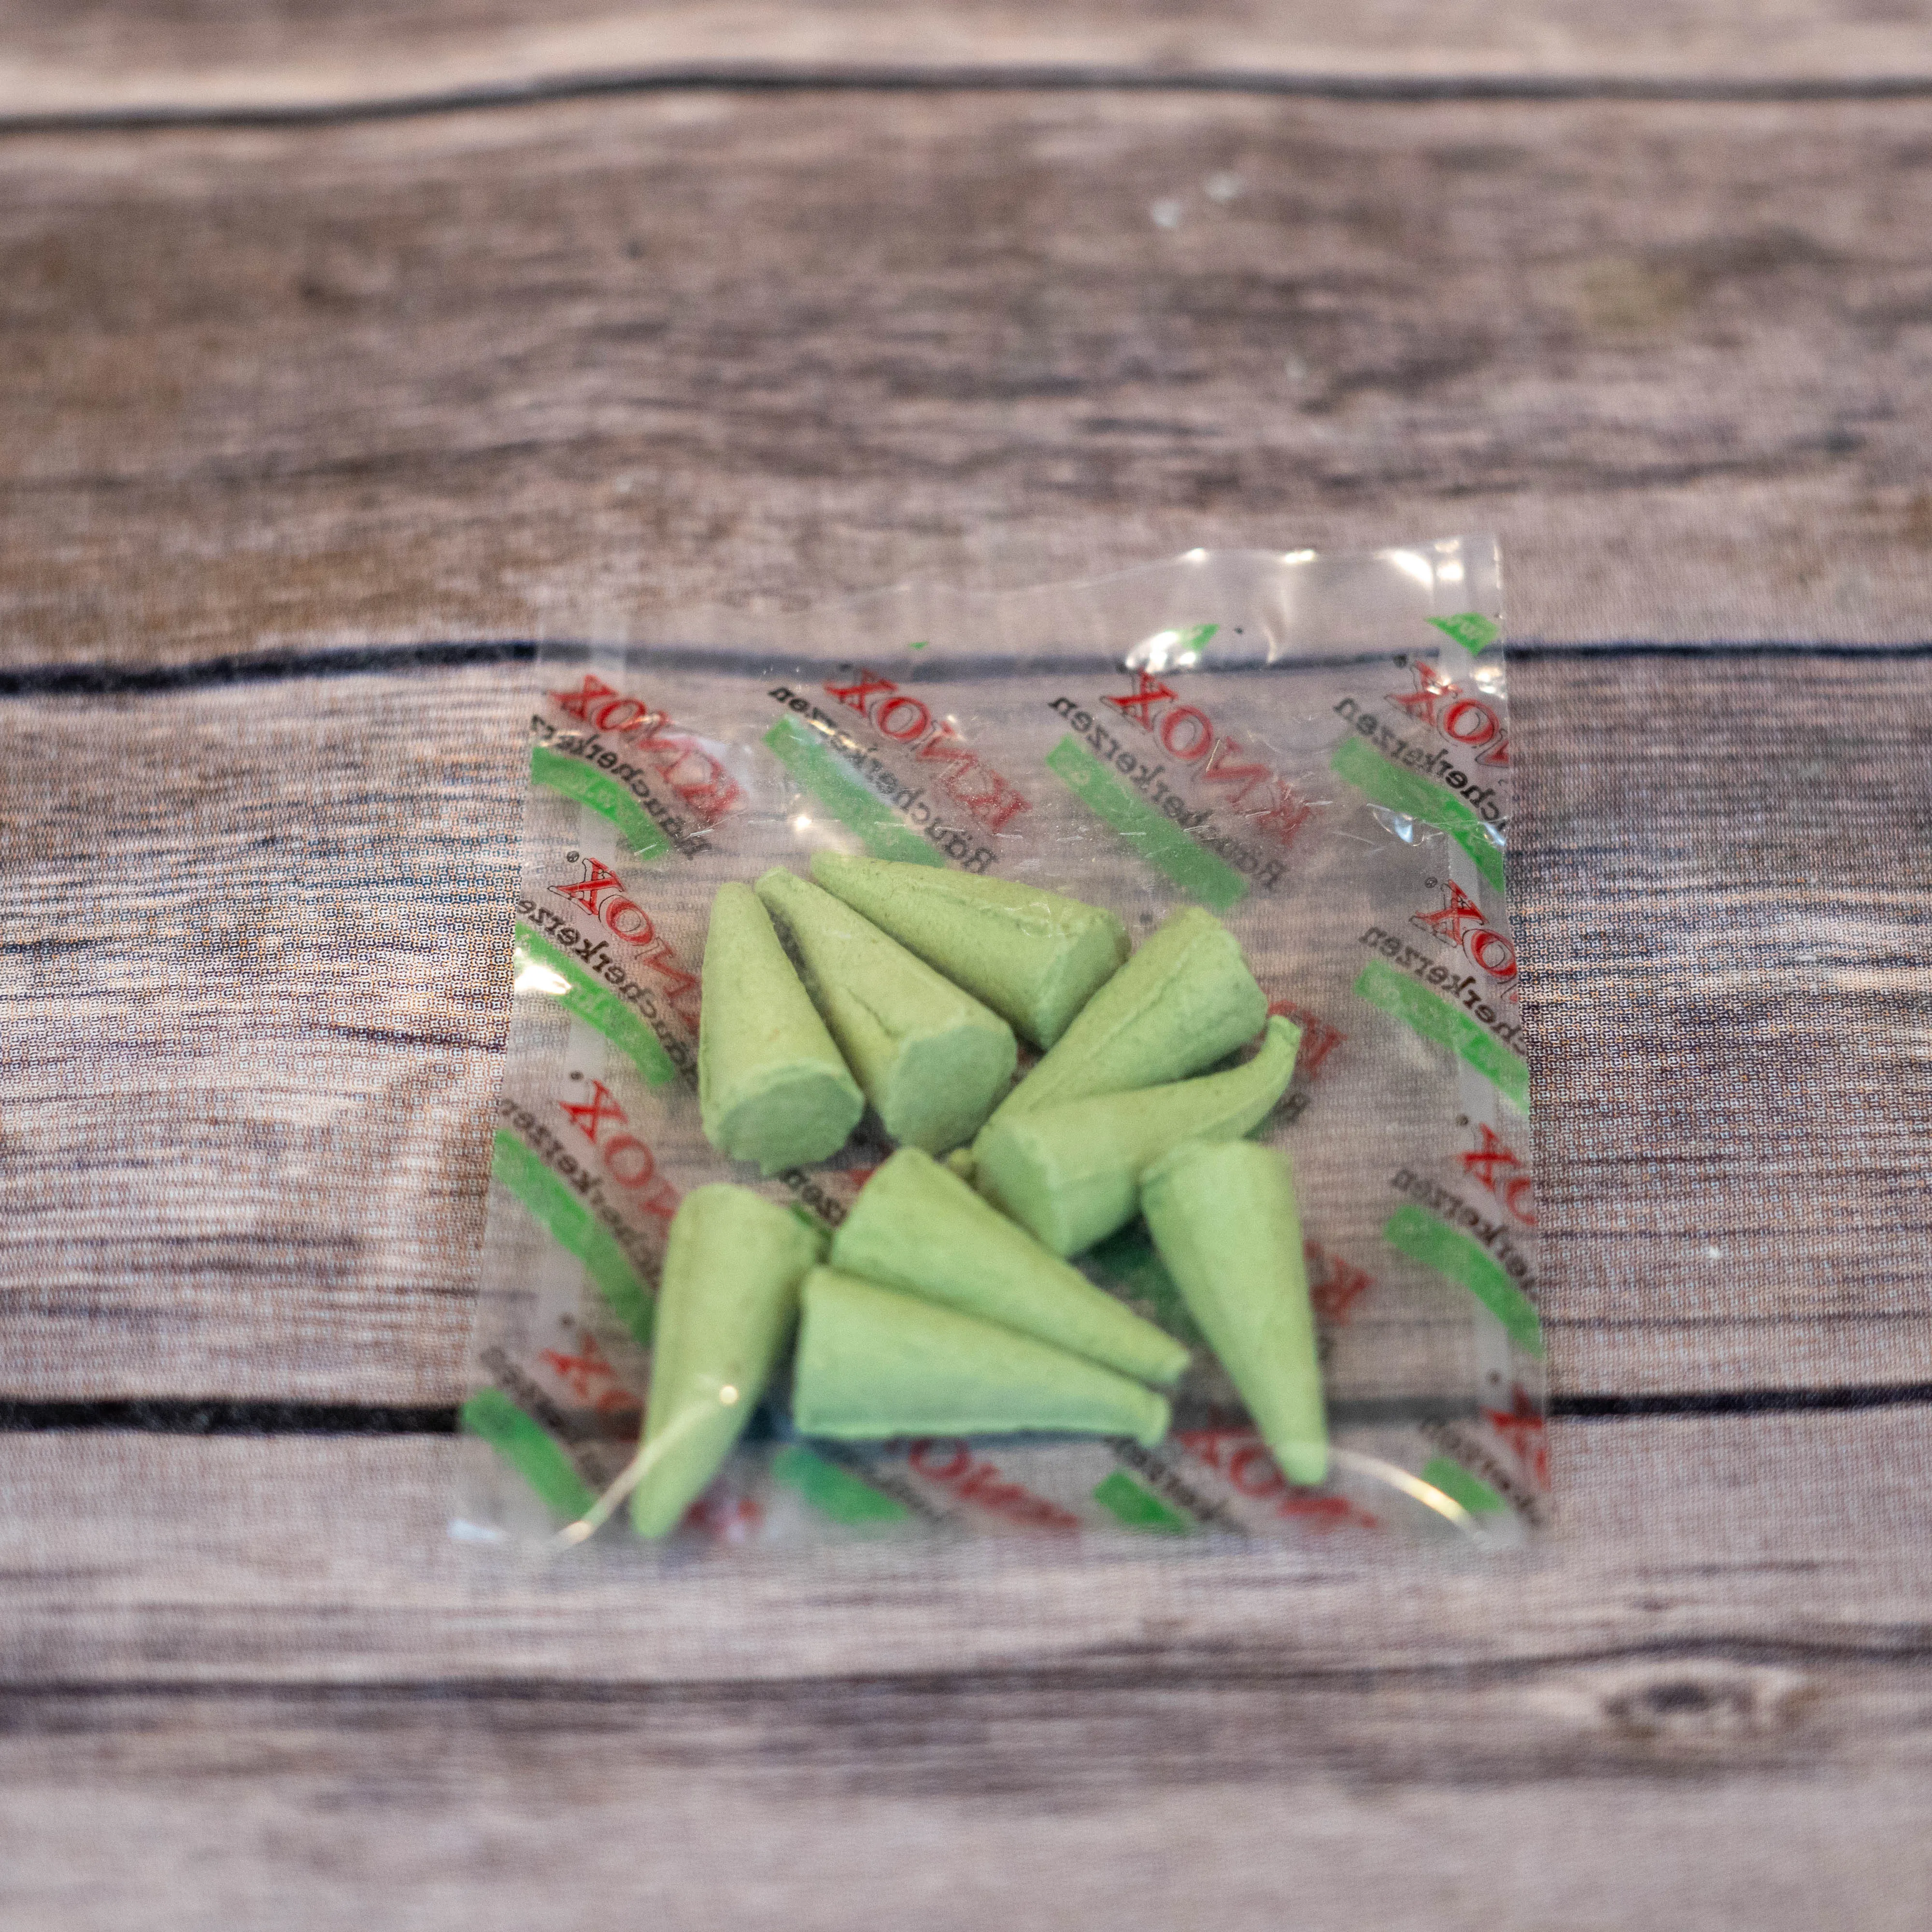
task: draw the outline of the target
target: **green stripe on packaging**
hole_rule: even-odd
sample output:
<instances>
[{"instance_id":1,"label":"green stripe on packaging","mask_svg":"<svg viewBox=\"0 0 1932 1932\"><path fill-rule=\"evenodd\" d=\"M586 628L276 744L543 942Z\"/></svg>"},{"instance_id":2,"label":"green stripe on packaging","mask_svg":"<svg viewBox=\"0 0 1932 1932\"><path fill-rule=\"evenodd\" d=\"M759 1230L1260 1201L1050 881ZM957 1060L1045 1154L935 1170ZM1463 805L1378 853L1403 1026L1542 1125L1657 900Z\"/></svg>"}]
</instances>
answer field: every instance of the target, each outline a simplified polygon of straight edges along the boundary
<instances>
[{"instance_id":1,"label":"green stripe on packaging","mask_svg":"<svg viewBox=\"0 0 1932 1932\"><path fill-rule=\"evenodd\" d=\"M1164 1534L1188 1534L1190 1526L1186 1520L1121 1470L1118 1469L1099 1484L1092 1492L1093 1498L1126 1528L1137 1531Z\"/></svg>"},{"instance_id":2,"label":"green stripe on packaging","mask_svg":"<svg viewBox=\"0 0 1932 1932\"><path fill-rule=\"evenodd\" d=\"M1406 974L1376 959L1364 967L1352 990L1373 1006L1399 1019L1429 1040L1448 1047L1490 1081L1520 1110L1527 1114L1529 1106L1528 1067L1523 1058L1489 1033L1478 1020Z\"/></svg>"},{"instance_id":3,"label":"green stripe on packaging","mask_svg":"<svg viewBox=\"0 0 1932 1932\"><path fill-rule=\"evenodd\" d=\"M902 1503L875 1489L852 1473L795 1444L782 1449L771 1463L772 1478L800 1494L807 1503L835 1522L850 1526L902 1521L911 1514Z\"/></svg>"},{"instance_id":4,"label":"green stripe on packaging","mask_svg":"<svg viewBox=\"0 0 1932 1932\"><path fill-rule=\"evenodd\" d=\"M1330 766L1338 776L1364 793L1372 802L1412 820L1436 826L1460 844L1491 885L1501 890L1504 883L1504 855L1494 836L1478 814L1450 790L1391 763L1358 736L1351 736L1336 746L1330 757Z\"/></svg>"},{"instance_id":5,"label":"green stripe on packaging","mask_svg":"<svg viewBox=\"0 0 1932 1932\"><path fill-rule=\"evenodd\" d=\"M861 839L868 854L877 859L943 867L946 860L926 839L904 824L882 797L847 769L815 734L788 717L778 719L766 734L764 740L800 785Z\"/></svg>"},{"instance_id":6,"label":"green stripe on packaging","mask_svg":"<svg viewBox=\"0 0 1932 1932\"><path fill-rule=\"evenodd\" d=\"M1216 912L1227 912L1247 894L1247 884L1237 870L1201 846L1177 824L1124 788L1075 737L1064 736L1046 760L1047 766L1090 810L1137 853L1190 896Z\"/></svg>"},{"instance_id":7,"label":"green stripe on packaging","mask_svg":"<svg viewBox=\"0 0 1932 1932\"><path fill-rule=\"evenodd\" d=\"M525 923L515 924L513 976L520 979L522 963L526 960L544 967L566 982L566 990L557 995L566 1010L603 1034L627 1055L650 1085L660 1086L675 1078L675 1067L651 1029L614 990L596 980L580 962L550 944Z\"/></svg>"},{"instance_id":8,"label":"green stripe on packaging","mask_svg":"<svg viewBox=\"0 0 1932 1932\"><path fill-rule=\"evenodd\" d=\"M476 1392L463 1406L460 1417L464 1431L485 1442L524 1481L556 1516L573 1520L580 1519L594 1507L596 1497L581 1479L566 1450L550 1435L501 1390L489 1387Z\"/></svg>"},{"instance_id":9,"label":"green stripe on packaging","mask_svg":"<svg viewBox=\"0 0 1932 1932\"><path fill-rule=\"evenodd\" d=\"M1505 1499L1492 1487L1450 1457L1439 1455L1431 1459L1420 1472L1422 1480L1445 1494L1472 1515L1491 1514L1507 1510L1509 1507Z\"/></svg>"},{"instance_id":10,"label":"green stripe on packaging","mask_svg":"<svg viewBox=\"0 0 1932 1932\"><path fill-rule=\"evenodd\" d=\"M650 860L667 855L671 849L668 840L648 816L634 796L619 782L583 761L538 744L531 748L530 776L532 782L557 791L606 818L615 826L637 857Z\"/></svg>"},{"instance_id":11,"label":"green stripe on packaging","mask_svg":"<svg viewBox=\"0 0 1932 1932\"><path fill-rule=\"evenodd\" d=\"M1474 655L1478 655L1502 634L1501 626L1486 616L1475 612L1466 612L1446 617L1430 617L1426 621Z\"/></svg>"},{"instance_id":12,"label":"green stripe on packaging","mask_svg":"<svg viewBox=\"0 0 1932 1932\"><path fill-rule=\"evenodd\" d=\"M1410 1202L1396 1210L1383 1226L1383 1238L1405 1254L1468 1290L1496 1316L1518 1346L1540 1358L1544 1352L1538 1315L1533 1304L1493 1258L1471 1238Z\"/></svg>"},{"instance_id":13,"label":"green stripe on packaging","mask_svg":"<svg viewBox=\"0 0 1932 1932\"><path fill-rule=\"evenodd\" d=\"M614 1237L565 1180L552 1172L523 1142L506 1130L499 1129L494 1136L491 1171L556 1241L581 1262L610 1306L641 1346L649 1347L652 1324L653 1297Z\"/></svg>"}]
</instances>

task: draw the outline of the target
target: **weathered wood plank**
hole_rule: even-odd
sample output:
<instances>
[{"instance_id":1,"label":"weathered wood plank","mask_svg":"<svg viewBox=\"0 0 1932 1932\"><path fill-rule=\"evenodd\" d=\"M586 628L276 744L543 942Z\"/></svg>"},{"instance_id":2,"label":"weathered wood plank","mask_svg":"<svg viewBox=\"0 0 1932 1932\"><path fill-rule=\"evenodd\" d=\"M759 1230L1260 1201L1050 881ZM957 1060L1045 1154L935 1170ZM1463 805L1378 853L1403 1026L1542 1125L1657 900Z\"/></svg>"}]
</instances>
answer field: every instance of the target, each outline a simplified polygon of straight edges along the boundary
<instances>
[{"instance_id":1,"label":"weathered wood plank","mask_svg":"<svg viewBox=\"0 0 1932 1932\"><path fill-rule=\"evenodd\" d=\"M43 1398L151 1395L444 1403L457 1399L481 1224L488 1114L508 1011L503 974L527 670L502 667L8 706L14 982L0 1006L14 1108L0 1238L8 1357L0 1393ZM1932 1253L1919 1167L1927 1090L1927 801L1918 751L1932 726L1922 663L1810 659L1772 676L1758 659L1527 661L1514 674L1521 795L1515 872L1535 1076L1548 1321L1559 1387L1623 1393L1932 1381Z\"/></svg>"},{"instance_id":2,"label":"weathered wood plank","mask_svg":"<svg viewBox=\"0 0 1932 1932\"><path fill-rule=\"evenodd\" d=\"M1195 544L1343 544L1488 524L1504 536L1520 634L1900 638L1922 634L1932 574L1932 490L1922 356L1932 170L1917 106L1366 105L1124 96L768 97L706 92L346 129L12 140L0 145L0 418L7 422L0 616L8 660L185 658L286 642L616 631L638 607L799 598L918 574L1012 582L1078 574Z\"/></svg>"},{"instance_id":3,"label":"weathered wood plank","mask_svg":"<svg viewBox=\"0 0 1932 1932\"><path fill-rule=\"evenodd\" d=\"M635 1901L668 1924L898 1924L912 1899L923 1924L1180 1924L1192 1898L1217 1926L1384 1924L1418 1929L1564 1920L1612 1930L1663 1921L1756 1928L1912 1927L1927 1876L1925 1552L1932 1544L1919 1418L1900 1414L1558 1426L1552 1448L1566 1512L1544 1553L1524 1563L1442 1570L1339 1549L1084 1562L1000 1552L798 1568L741 1564L579 1586L479 1573L440 1538L455 1444L48 1436L16 1441L7 1458L0 1552L10 1601L0 1646L0 1898L10 1926L72 1928L230 1925L301 1889L304 1924L347 1926L376 1897L406 1898L418 1922L509 1926Z\"/></svg>"},{"instance_id":4,"label":"weathered wood plank","mask_svg":"<svg viewBox=\"0 0 1932 1932\"><path fill-rule=\"evenodd\" d=\"M1823 1698L1776 1671L1744 1671L1717 1684L1689 1677L1644 1686L1605 1671L1544 1693L1478 1682L1419 1696L1410 1684L1234 1683L1175 1694L1144 1679L1105 1696L1047 1682L860 1687L801 1696L721 1689L707 1698L568 1697L548 1688L497 1696L2 1699L0 1903L14 1932L86 1932L136 1922L154 1932L206 1932L288 1916L321 1932L404 1916L412 1926L593 1928L627 1910L660 1927L840 1932L916 1923L950 1932L1107 1926L1447 1932L1561 1923L1606 1932L1692 1924L1718 1932L1916 1932L1931 1872L1920 1688L1880 1670Z\"/></svg>"},{"instance_id":5,"label":"weathered wood plank","mask_svg":"<svg viewBox=\"0 0 1932 1932\"><path fill-rule=\"evenodd\" d=\"M1558 1526L1526 1558L1440 1562L1336 1535L1279 1547L1079 1556L1042 1544L859 1550L801 1562L754 1557L525 1573L446 1538L457 1455L483 1451L448 1438L195 1438L100 1433L11 1438L0 1540L8 1596L0 1676L10 1688L599 1683L616 1685L893 1679L1051 1670L1071 1690L1304 1682L1346 1690L1379 1673L1426 1707L1487 1682L1551 1689L1573 1670L1664 1676L1780 1670L1828 1689L1867 1670L1924 1671L1932 1646L1924 1598L1931 1526L1922 1412L1882 1409L1849 1414L1558 1423L1552 1432ZM1916 1750L1914 1706L1900 1708L1889 1749Z\"/></svg>"},{"instance_id":6,"label":"weathered wood plank","mask_svg":"<svg viewBox=\"0 0 1932 1932\"><path fill-rule=\"evenodd\" d=\"M1834 80L1924 73L1924 24L1916 8L1814 0L1768 9L1730 0L1685 10L1657 0L1608 10L1570 0L1531 7L1440 0L1425 8L1327 9L1306 0L1259 0L1259 4L1073 5L1026 10L1003 0L893 7L704 0L648 7L586 0L531 14L502 0L442 0L401 12L355 0L290 11L257 1L180 10L100 4L80 9L28 0L9 8L8 57L0 68L0 116L173 108L289 107L704 66L894 72L1058 67L1305 76Z\"/></svg>"},{"instance_id":7,"label":"weathered wood plank","mask_svg":"<svg viewBox=\"0 0 1932 1932\"><path fill-rule=\"evenodd\" d=\"M1534 1028L1540 1198L1559 1359L1592 1385L1617 1388L1932 1379L1932 1283L1916 1258L1928 1246L1922 1128L1932 1101L1925 1043L1932 1016L1931 790L1912 745L1928 727L1922 664L1696 666L1652 658L1519 666L1512 682L1521 742L1519 887L1528 1007Z\"/></svg>"}]
</instances>

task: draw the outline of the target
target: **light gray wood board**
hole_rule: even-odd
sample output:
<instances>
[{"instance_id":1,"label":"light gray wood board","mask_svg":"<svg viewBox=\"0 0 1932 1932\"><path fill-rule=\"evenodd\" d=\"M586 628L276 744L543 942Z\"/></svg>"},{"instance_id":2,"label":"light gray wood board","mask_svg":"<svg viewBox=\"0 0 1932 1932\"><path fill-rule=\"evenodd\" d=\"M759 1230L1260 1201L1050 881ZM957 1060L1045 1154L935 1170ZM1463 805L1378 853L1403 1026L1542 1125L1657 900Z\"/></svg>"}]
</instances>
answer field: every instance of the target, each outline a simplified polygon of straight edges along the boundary
<instances>
[{"instance_id":1,"label":"light gray wood board","mask_svg":"<svg viewBox=\"0 0 1932 1932\"><path fill-rule=\"evenodd\" d=\"M1340 546L1491 525L1502 533L1519 635L1918 637L1932 591L1927 308L1932 159L1921 106L1388 105L1128 94L769 95L700 92L326 130L15 138L0 145L0 413L7 422L0 616L10 661L176 658L272 645L448 634L622 634L637 610L727 599L782 604L917 574L1012 584L1085 574L1203 544Z\"/></svg>"},{"instance_id":2,"label":"light gray wood board","mask_svg":"<svg viewBox=\"0 0 1932 1932\"><path fill-rule=\"evenodd\" d=\"M1466 0L1336 10L1306 0L1261 0L1261 4L1072 5L1024 10L1000 0L905 6L711 0L631 7L584 0L532 13L504 0L444 0L398 11L356 0L295 10L260 3L162 9L125 4L74 8L26 0L9 8L8 57L0 68L0 115L74 113L162 106L178 110L296 107L705 64L917 71L1052 64L1306 76L1825 80L1923 74L1928 68L1924 10L1910 0L1789 0L1774 8L1729 0L1688 9L1654 0L1609 10L1572 0L1494 6Z\"/></svg>"},{"instance_id":3,"label":"light gray wood board","mask_svg":"<svg viewBox=\"0 0 1932 1932\"><path fill-rule=\"evenodd\" d=\"M456 1445L440 1441L194 1440L104 1434L18 1438L4 1463L0 1624L0 1896L10 1928L226 1928L298 1896L304 1926L365 1923L373 1898L422 1925L588 1924L632 1902L670 1926L1066 1924L1306 1926L1699 1926L1916 1928L1927 1871L1927 1448L1917 1412L1558 1425L1552 1449L1565 1514L1541 1555L1526 1562L1436 1570L1352 1548L1080 1562L1036 1550L799 1569L732 1564L583 1588L491 1580L439 1538Z\"/></svg>"},{"instance_id":4,"label":"light gray wood board","mask_svg":"<svg viewBox=\"0 0 1932 1932\"><path fill-rule=\"evenodd\" d=\"M1022 1682L669 1701L526 1695L1 1699L0 1778L8 1792L0 1900L11 1932L203 1932L292 1921L310 1932L356 1932L373 1923L491 1932L602 1927L625 1915L680 1932L851 1932L851 1928L1213 1928L1213 1932L1486 1932L1696 1926L1702 1932L1918 1932L1932 1871L1922 1692L1881 1670L1808 1702L1774 1672L1744 1672L1730 1688L1586 1671L1544 1689L1329 1684L1125 1685L1108 1694Z\"/></svg>"},{"instance_id":5,"label":"light gray wood board","mask_svg":"<svg viewBox=\"0 0 1932 1932\"><path fill-rule=\"evenodd\" d=\"M140 1394L440 1403L457 1399L481 1232L488 1122L506 1024L508 909L530 668L512 666L10 704L2 708L16 984L0 1014L14 1080L0 1255L7 1361L0 1393L44 1399ZM1590 658L1520 662L1513 676L1520 797L1514 860L1537 1108L1546 1316L1559 1388L1628 1392L1932 1380L1932 1297L1917 1138L1926 1108L1926 796L1918 749L1932 722L1920 662Z\"/></svg>"},{"instance_id":6,"label":"light gray wood board","mask_svg":"<svg viewBox=\"0 0 1932 1932\"><path fill-rule=\"evenodd\" d=\"M1046 1540L823 1550L807 1562L737 1552L656 1565L622 1539L553 1572L522 1569L448 1537L458 1456L487 1452L451 1438L187 1438L103 1432L14 1437L6 1454L0 1680L12 1688L590 1684L628 1684L898 1680L1051 1669L1070 1688L1382 1678L1418 1696L1464 1694L1459 1671L1555 1686L1575 1669L1708 1675L1774 1669L1825 1686L1864 1668L1924 1671L1932 1642L1925 1611L1930 1486L1922 1412L1901 1408L1813 1415L1629 1419L1552 1425L1558 1526L1528 1556L1439 1562L1369 1538L1315 1533L1290 1546L1066 1549Z\"/></svg>"}]
</instances>

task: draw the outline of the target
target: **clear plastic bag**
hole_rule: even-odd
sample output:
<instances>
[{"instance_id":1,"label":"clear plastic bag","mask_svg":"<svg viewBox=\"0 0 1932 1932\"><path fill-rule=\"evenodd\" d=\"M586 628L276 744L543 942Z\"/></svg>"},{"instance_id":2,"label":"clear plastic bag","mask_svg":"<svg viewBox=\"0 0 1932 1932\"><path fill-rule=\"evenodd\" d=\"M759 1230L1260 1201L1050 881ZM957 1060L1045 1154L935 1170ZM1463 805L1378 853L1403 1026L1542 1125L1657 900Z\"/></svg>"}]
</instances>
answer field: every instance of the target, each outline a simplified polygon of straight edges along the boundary
<instances>
[{"instance_id":1,"label":"clear plastic bag","mask_svg":"<svg viewBox=\"0 0 1932 1932\"><path fill-rule=\"evenodd\" d=\"M983 596L914 586L789 618L668 623L626 646L554 648L540 661L512 957L515 998L498 1115L457 1533L532 1547L552 1544L630 1462L640 1430L652 1291L671 1215L692 1186L729 1178L835 1225L890 1148L870 1114L832 1160L764 1180L704 1141L696 1093L699 968L714 890L831 848L1038 884L1118 912L1137 943L1180 905L1205 905L1234 932L1271 1004L1304 1029L1294 1085L1256 1136L1292 1151L1334 1448L1329 1480L1308 1490L1282 1478L1136 1221L1078 1259L1084 1273L1194 1348L1165 1442L1021 1436L838 1445L798 1436L778 1377L732 1457L668 1544L806 1547L856 1538L974 1534L1518 1538L1545 1514L1543 1348L1536 1312L1528 1088L1504 871L1510 759L1496 544L1466 537L1353 555L1202 552L1096 581ZM620 1515L586 1551L637 1544Z\"/></svg>"}]
</instances>

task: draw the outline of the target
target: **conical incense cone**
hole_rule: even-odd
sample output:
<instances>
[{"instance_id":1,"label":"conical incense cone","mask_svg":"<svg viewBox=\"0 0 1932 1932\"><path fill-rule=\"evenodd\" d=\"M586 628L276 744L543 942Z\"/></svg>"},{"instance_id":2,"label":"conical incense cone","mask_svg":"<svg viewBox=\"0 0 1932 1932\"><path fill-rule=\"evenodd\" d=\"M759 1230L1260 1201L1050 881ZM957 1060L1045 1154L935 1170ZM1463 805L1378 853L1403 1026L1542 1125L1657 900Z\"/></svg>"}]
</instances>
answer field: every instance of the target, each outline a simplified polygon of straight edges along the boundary
<instances>
[{"instance_id":1,"label":"conical incense cone","mask_svg":"<svg viewBox=\"0 0 1932 1932\"><path fill-rule=\"evenodd\" d=\"M864 1281L826 1267L806 1276L793 1400L793 1419L802 1433L849 1441L1030 1431L1068 1431L1132 1437L1150 1447L1165 1436L1170 1417L1167 1401L1136 1382L1025 1335Z\"/></svg>"},{"instance_id":2,"label":"conical incense cone","mask_svg":"<svg viewBox=\"0 0 1932 1932\"><path fill-rule=\"evenodd\" d=\"M1036 1047L1051 1048L1090 997L1126 959L1130 949L1125 926L1112 913L1035 886L958 872L820 851L811 861L813 880L1004 1017Z\"/></svg>"},{"instance_id":3,"label":"conical incense cone","mask_svg":"<svg viewBox=\"0 0 1932 1932\"><path fill-rule=\"evenodd\" d=\"M644 1472L630 1499L632 1522L639 1534L655 1538L674 1528L731 1451L766 1387L794 1328L800 1281L820 1258L822 1240L796 1215L738 1186L721 1183L696 1189L684 1198L671 1224L659 1288L644 1441Z\"/></svg>"},{"instance_id":4,"label":"conical incense cone","mask_svg":"<svg viewBox=\"0 0 1932 1932\"><path fill-rule=\"evenodd\" d=\"M1192 1316L1248 1406L1264 1442L1291 1482L1317 1485L1327 1474L1328 1436L1312 1314L1306 1282L1300 1219L1290 1166L1281 1151L1237 1140L1189 1143L1165 1156L1143 1177L1141 1204L1156 1249Z\"/></svg>"},{"instance_id":5,"label":"conical incense cone","mask_svg":"<svg viewBox=\"0 0 1932 1932\"><path fill-rule=\"evenodd\" d=\"M774 869L758 880L758 896L788 929L803 963L806 986L862 1090L891 1138L938 1154L970 1138L1009 1085L1016 1060L1017 1045L1006 1023L830 894L782 869Z\"/></svg>"},{"instance_id":6,"label":"conical incense cone","mask_svg":"<svg viewBox=\"0 0 1932 1932\"><path fill-rule=\"evenodd\" d=\"M704 1133L712 1144L732 1159L757 1161L766 1174L829 1158L841 1148L862 1114L865 1100L774 932L770 916L752 889L740 883L722 886L713 900L705 947L699 1049L699 1090Z\"/></svg>"},{"instance_id":7,"label":"conical incense cone","mask_svg":"<svg viewBox=\"0 0 1932 1932\"><path fill-rule=\"evenodd\" d=\"M1261 1049L1252 1059L1227 1072L1165 1085L1090 1098L992 1122L976 1145L975 1181L981 1192L1057 1255L1081 1252L1129 1221L1138 1210L1140 1176L1161 1156L1188 1140L1218 1141L1239 1138L1267 1116L1292 1078L1301 1030L1279 1016L1270 1021Z\"/></svg>"},{"instance_id":8,"label":"conical incense cone","mask_svg":"<svg viewBox=\"0 0 1932 1932\"><path fill-rule=\"evenodd\" d=\"M867 1181L835 1234L830 1260L836 1268L1007 1327L1142 1380L1169 1385L1183 1373L1189 1359L1186 1348L1088 1280L995 1209L962 1179L916 1148L893 1154Z\"/></svg>"},{"instance_id":9,"label":"conical incense cone","mask_svg":"<svg viewBox=\"0 0 1932 1932\"><path fill-rule=\"evenodd\" d=\"M1258 1033L1267 1018L1267 1002L1231 934L1212 916L1195 908L1174 914L1094 996L1055 1045L1001 1104L994 1118L1004 1120L1090 1096L1173 1082L1199 1072Z\"/></svg>"}]
</instances>

